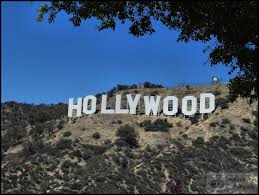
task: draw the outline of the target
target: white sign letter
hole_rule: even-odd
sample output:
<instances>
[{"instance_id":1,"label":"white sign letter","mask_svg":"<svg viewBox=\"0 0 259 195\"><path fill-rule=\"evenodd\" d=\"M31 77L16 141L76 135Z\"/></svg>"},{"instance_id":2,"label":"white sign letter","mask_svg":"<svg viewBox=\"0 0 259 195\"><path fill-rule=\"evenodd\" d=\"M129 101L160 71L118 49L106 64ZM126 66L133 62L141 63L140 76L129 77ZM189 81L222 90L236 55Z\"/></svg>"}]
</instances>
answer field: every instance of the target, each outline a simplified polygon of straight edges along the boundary
<instances>
[{"instance_id":1,"label":"white sign letter","mask_svg":"<svg viewBox=\"0 0 259 195\"><path fill-rule=\"evenodd\" d=\"M145 113L146 115L150 115L150 114L152 110L153 115L157 115L159 105L160 101L160 96L155 96L157 97L155 101L154 98L154 96L150 96L150 98L149 100L149 96L144 96L145 109Z\"/></svg>"},{"instance_id":2,"label":"white sign letter","mask_svg":"<svg viewBox=\"0 0 259 195\"><path fill-rule=\"evenodd\" d=\"M129 110L127 109L121 109L121 94L116 94L116 99L115 108L115 112L121 114L129 113Z\"/></svg>"},{"instance_id":3,"label":"white sign letter","mask_svg":"<svg viewBox=\"0 0 259 195\"><path fill-rule=\"evenodd\" d=\"M76 116L79 117L81 116L82 106L82 98L78 98L77 103L78 104L74 105L74 98L69 98L68 111L68 117L73 117L73 112L74 108L77 112L76 111Z\"/></svg>"},{"instance_id":4,"label":"white sign letter","mask_svg":"<svg viewBox=\"0 0 259 195\"><path fill-rule=\"evenodd\" d=\"M178 111L178 101L177 97L173 96L166 96L168 97L164 98L163 105L163 113L166 115L173 115L177 113ZM172 109L173 110L169 111L168 107L169 109L169 101L172 101Z\"/></svg>"},{"instance_id":5,"label":"white sign letter","mask_svg":"<svg viewBox=\"0 0 259 195\"><path fill-rule=\"evenodd\" d=\"M107 101L107 94L103 94L102 96L101 109L101 113L107 114L111 114L114 113L114 109L106 109Z\"/></svg>"},{"instance_id":6,"label":"white sign letter","mask_svg":"<svg viewBox=\"0 0 259 195\"><path fill-rule=\"evenodd\" d=\"M130 114L136 114L136 108L140 98L141 94L136 94L134 100L133 99L131 94L128 94L126 95L127 99L130 109Z\"/></svg>"},{"instance_id":7,"label":"white sign letter","mask_svg":"<svg viewBox=\"0 0 259 195\"><path fill-rule=\"evenodd\" d=\"M197 101L197 99L193 96L185 96L182 100L182 113L185 115L192 115L196 113ZM191 110L188 110L188 105L187 107L188 101L191 101Z\"/></svg>"},{"instance_id":8,"label":"white sign letter","mask_svg":"<svg viewBox=\"0 0 259 195\"><path fill-rule=\"evenodd\" d=\"M88 95L90 96L86 96L84 99L83 104L83 112L86 114L94 114L96 111L96 97L92 95ZM92 109L88 110L88 108L88 104L90 107ZM91 104L89 105L89 100L91 100Z\"/></svg>"},{"instance_id":9,"label":"white sign letter","mask_svg":"<svg viewBox=\"0 0 259 195\"><path fill-rule=\"evenodd\" d=\"M203 93L201 94L200 95L200 113L211 113L215 108L215 95L211 93ZM206 108L206 98L210 99L209 100L209 108Z\"/></svg>"}]
</instances>

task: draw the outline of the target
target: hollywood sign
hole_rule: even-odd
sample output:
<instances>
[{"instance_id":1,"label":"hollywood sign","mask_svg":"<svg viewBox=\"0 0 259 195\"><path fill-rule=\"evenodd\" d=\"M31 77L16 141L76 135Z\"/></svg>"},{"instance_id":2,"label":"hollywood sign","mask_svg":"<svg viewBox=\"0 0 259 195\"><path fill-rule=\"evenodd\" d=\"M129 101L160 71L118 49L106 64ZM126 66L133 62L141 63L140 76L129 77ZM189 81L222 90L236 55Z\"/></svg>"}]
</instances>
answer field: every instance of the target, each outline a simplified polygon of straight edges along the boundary
<instances>
[{"instance_id":1,"label":"hollywood sign","mask_svg":"<svg viewBox=\"0 0 259 195\"><path fill-rule=\"evenodd\" d=\"M100 109L101 114L115 114L113 113L120 114L136 114L137 106L139 105L141 94L137 94L133 96L132 94L126 94L127 102L129 108L125 109L121 109L121 94L117 94L115 97L115 108L113 109L107 108L107 94L103 94L101 98L101 111ZM80 117L82 114L82 112L87 115L96 113L97 107L97 99L94 95L89 95L83 98L79 97L77 100L77 104L74 104L74 98L69 98L68 111L68 117L74 117L73 111L76 111L76 117ZM200 93L200 98L199 113L204 114L213 112L215 108L215 96L211 93ZM145 115L157 115L160 107L161 96L144 96ZM193 115L197 112L197 98L193 96L186 96L182 98L181 111L183 114L188 116ZM166 96L163 100L163 113L166 115L175 115L178 111L179 104L178 103L178 98L175 96Z\"/></svg>"}]
</instances>

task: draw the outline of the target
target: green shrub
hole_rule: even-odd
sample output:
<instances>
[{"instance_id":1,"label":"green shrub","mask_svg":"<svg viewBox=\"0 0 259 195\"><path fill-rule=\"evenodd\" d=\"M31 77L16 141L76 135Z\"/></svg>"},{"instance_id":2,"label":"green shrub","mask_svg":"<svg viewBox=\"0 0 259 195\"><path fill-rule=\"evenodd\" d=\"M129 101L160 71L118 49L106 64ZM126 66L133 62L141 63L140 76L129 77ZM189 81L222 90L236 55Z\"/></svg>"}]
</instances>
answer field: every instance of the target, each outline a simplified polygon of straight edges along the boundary
<instances>
[{"instance_id":1,"label":"green shrub","mask_svg":"<svg viewBox=\"0 0 259 195\"><path fill-rule=\"evenodd\" d=\"M169 123L168 124L167 119L158 119L152 123L150 120L146 120L139 124L142 127L144 127L144 130L147 131L169 131L169 128L173 127L171 126L173 125Z\"/></svg>"},{"instance_id":2,"label":"green shrub","mask_svg":"<svg viewBox=\"0 0 259 195\"><path fill-rule=\"evenodd\" d=\"M186 138L187 140L188 136L187 134L183 134L182 136L185 140Z\"/></svg>"},{"instance_id":3,"label":"green shrub","mask_svg":"<svg viewBox=\"0 0 259 195\"><path fill-rule=\"evenodd\" d=\"M126 147L130 145L124 140L122 139L118 139L116 140L115 140L114 144L118 147L122 148L120 147Z\"/></svg>"},{"instance_id":4,"label":"green shrub","mask_svg":"<svg viewBox=\"0 0 259 195\"><path fill-rule=\"evenodd\" d=\"M122 121L120 120L114 120L110 123L115 124L122 124Z\"/></svg>"},{"instance_id":5,"label":"green shrub","mask_svg":"<svg viewBox=\"0 0 259 195\"><path fill-rule=\"evenodd\" d=\"M73 153L75 157L76 155L76 157L81 158L82 156L81 151L77 149L77 151L76 149Z\"/></svg>"},{"instance_id":6,"label":"green shrub","mask_svg":"<svg viewBox=\"0 0 259 195\"><path fill-rule=\"evenodd\" d=\"M248 118L243 118L242 120L246 123L251 123L251 120Z\"/></svg>"},{"instance_id":7,"label":"green shrub","mask_svg":"<svg viewBox=\"0 0 259 195\"><path fill-rule=\"evenodd\" d=\"M67 131L63 133L65 134L62 136L67 137L68 137L72 135L71 131Z\"/></svg>"},{"instance_id":8,"label":"green shrub","mask_svg":"<svg viewBox=\"0 0 259 195\"><path fill-rule=\"evenodd\" d=\"M99 139L101 136L99 132L96 132L91 136L95 139Z\"/></svg>"},{"instance_id":9,"label":"green shrub","mask_svg":"<svg viewBox=\"0 0 259 195\"><path fill-rule=\"evenodd\" d=\"M56 149L61 150L68 149L72 149L71 144L72 144L72 140L68 139L62 139L58 142L57 143L55 147Z\"/></svg>"},{"instance_id":10,"label":"green shrub","mask_svg":"<svg viewBox=\"0 0 259 195\"><path fill-rule=\"evenodd\" d=\"M219 91L215 91L214 94L216 96L220 95L222 93Z\"/></svg>"},{"instance_id":11,"label":"green shrub","mask_svg":"<svg viewBox=\"0 0 259 195\"><path fill-rule=\"evenodd\" d=\"M28 141L23 144L23 154L26 155L30 155L34 154L43 150L45 146L42 140L40 139L38 140Z\"/></svg>"},{"instance_id":12,"label":"green shrub","mask_svg":"<svg viewBox=\"0 0 259 195\"><path fill-rule=\"evenodd\" d=\"M60 122L59 120L58 126L57 126L59 130L63 128L64 126L64 121L62 119Z\"/></svg>"},{"instance_id":13,"label":"green shrub","mask_svg":"<svg viewBox=\"0 0 259 195\"><path fill-rule=\"evenodd\" d=\"M222 124L230 124L230 120L225 118L225 119L222 120Z\"/></svg>"},{"instance_id":14,"label":"green shrub","mask_svg":"<svg viewBox=\"0 0 259 195\"><path fill-rule=\"evenodd\" d=\"M65 160L62 164L61 168L64 169L69 169L69 167L70 167L74 164L69 160Z\"/></svg>"},{"instance_id":15,"label":"green shrub","mask_svg":"<svg viewBox=\"0 0 259 195\"><path fill-rule=\"evenodd\" d=\"M258 112L257 111L252 111L252 116L253 114L256 118L258 114Z\"/></svg>"},{"instance_id":16,"label":"green shrub","mask_svg":"<svg viewBox=\"0 0 259 195\"><path fill-rule=\"evenodd\" d=\"M254 130L250 131L249 130L248 134L250 138L254 140L258 140L258 135L257 131L252 131Z\"/></svg>"},{"instance_id":17,"label":"green shrub","mask_svg":"<svg viewBox=\"0 0 259 195\"><path fill-rule=\"evenodd\" d=\"M105 140L104 141L104 145L106 145L111 144L111 140L107 139Z\"/></svg>"},{"instance_id":18,"label":"green shrub","mask_svg":"<svg viewBox=\"0 0 259 195\"><path fill-rule=\"evenodd\" d=\"M120 137L120 139L124 141L131 146L136 147L138 146L138 143L136 138L137 136L137 134L134 128L127 124L128 125L126 125L119 127L116 133L116 136Z\"/></svg>"},{"instance_id":19,"label":"green shrub","mask_svg":"<svg viewBox=\"0 0 259 195\"><path fill-rule=\"evenodd\" d=\"M245 132L249 130L248 129L242 126L241 128L240 126L240 130Z\"/></svg>"},{"instance_id":20,"label":"green shrub","mask_svg":"<svg viewBox=\"0 0 259 195\"><path fill-rule=\"evenodd\" d=\"M105 147L101 146L93 145L92 145L87 144L83 145L84 149L82 153L82 158L85 160L87 160L93 157L94 156L103 154L105 151Z\"/></svg>"},{"instance_id":21,"label":"green shrub","mask_svg":"<svg viewBox=\"0 0 259 195\"><path fill-rule=\"evenodd\" d=\"M195 116L190 118L192 124L197 124L199 121L199 117L200 116L196 115Z\"/></svg>"},{"instance_id":22,"label":"green shrub","mask_svg":"<svg viewBox=\"0 0 259 195\"><path fill-rule=\"evenodd\" d=\"M176 123L177 127L182 127L182 125L181 121L180 121Z\"/></svg>"},{"instance_id":23,"label":"green shrub","mask_svg":"<svg viewBox=\"0 0 259 195\"><path fill-rule=\"evenodd\" d=\"M87 160L92 157L92 154L88 151L84 151L82 154L82 158L85 160Z\"/></svg>"},{"instance_id":24,"label":"green shrub","mask_svg":"<svg viewBox=\"0 0 259 195\"><path fill-rule=\"evenodd\" d=\"M210 127L216 127L218 124L218 122L211 122L210 125Z\"/></svg>"},{"instance_id":25,"label":"green shrub","mask_svg":"<svg viewBox=\"0 0 259 195\"><path fill-rule=\"evenodd\" d=\"M231 142L226 138L222 136L221 135L218 139L216 144L220 147L226 149L228 144Z\"/></svg>"},{"instance_id":26,"label":"green shrub","mask_svg":"<svg viewBox=\"0 0 259 195\"><path fill-rule=\"evenodd\" d=\"M150 94L150 96L154 96L158 95L158 91L157 90L153 90Z\"/></svg>"},{"instance_id":27,"label":"green shrub","mask_svg":"<svg viewBox=\"0 0 259 195\"><path fill-rule=\"evenodd\" d=\"M197 137L197 139L193 141L192 142L192 143L194 147L199 147L204 145L204 143L205 143L203 138L201 137Z\"/></svg>"},{"instance_id":28,"label":"green shrub","mask_svg":"<svg viewBox=\"0 0 259 195\"><path fill-rule=\"evenodd\" d=\"M221 107L222 111L224 109L228 109L229 107L230 106L226 103L224 104L222 104Z\"/></svg>"},{"instance_id":29,"label":"green shrub","mask_svg":"<svg viewBox=\"0 0 259 195\"><path fill-rule=\"evenodd\" d=\"M139 124L140 127L145 127L151 125L151 120L146 120L140 123Z\"/></svg>"}]
</instances>

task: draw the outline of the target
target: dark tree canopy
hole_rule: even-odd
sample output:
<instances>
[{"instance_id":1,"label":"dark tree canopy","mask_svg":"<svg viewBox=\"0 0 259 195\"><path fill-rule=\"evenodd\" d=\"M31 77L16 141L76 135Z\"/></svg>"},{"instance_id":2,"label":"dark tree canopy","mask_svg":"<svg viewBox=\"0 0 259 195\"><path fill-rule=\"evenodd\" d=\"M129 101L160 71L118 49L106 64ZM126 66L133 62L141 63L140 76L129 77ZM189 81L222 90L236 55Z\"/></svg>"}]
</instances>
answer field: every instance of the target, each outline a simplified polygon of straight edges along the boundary
<instances>
[{"instance_id":1,"label":"dark tree canopy","mask_svg":"<svg viewBox=\"0 0 259 195\"><path fill-rule=\"evenodd\" d=\"M217 43L210 47L210 52L209 56L211 65L222 63L231 68L229 74L235 73L234 78L230 80L229 85L231 100L235 100L239 96L244 97L248 97L252 100L257 99L257 91L256 86L258 74L257 63L258 38L257 23L256 1L198 1L194 2L178 1L82 1L64 2L59 1L41 5L38 10L38 21L42 21L47 14L49 23L53 22L58 12L64 11L70 16L70 20L74 26L80 26L82 20L94 18L101 22L98 26L99 31L106 29L115 29L118 22L125 23L129 23L129 33L137 37L154 33L155 29L152 23L157 21L169 28L179 31L178 41L188 42L192 40L206 42L216 39Z\"/></svg>"}]
</instances>

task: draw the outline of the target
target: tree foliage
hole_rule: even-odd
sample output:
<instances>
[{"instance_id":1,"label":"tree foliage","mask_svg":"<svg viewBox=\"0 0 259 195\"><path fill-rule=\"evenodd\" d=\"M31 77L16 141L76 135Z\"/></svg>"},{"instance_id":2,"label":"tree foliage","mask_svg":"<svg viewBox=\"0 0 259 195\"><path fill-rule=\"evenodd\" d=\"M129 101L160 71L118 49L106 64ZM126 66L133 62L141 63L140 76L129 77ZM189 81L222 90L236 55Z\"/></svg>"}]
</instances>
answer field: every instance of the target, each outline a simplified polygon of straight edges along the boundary
<instances>
[{"instance_id":1,"label":"tree foliage","mask_svg":"<svg viewBox=\"0 0 259 195\"><path fill-rule=\"evenodd\" d=\"M50 135L52 134L54 129L59 125L55 123L58 118L61 126L64 122L65 123L64 119L67 114L67 104L59 103L54 105L54 104L47 105L43 104L37 105L21 103L16 102L12 101L10 102L1 103L1 128L4 133L1 137L1 149L7 150L10 146L14 145L19 144L25 140L28 136L28 132L29 130L29 135L36 139L40 138L46 131Z\"/></svg>"},{"instance_id":2,"label":"tree foliage","mask_svg":"<svg viewBox=\"0 0 259 195\"><path fill-rule=\"evenodd\" d=\"M118 22L124 24L126 21L129 25L129 33L137 37L142 36L147 34L151 35L155 32L154 21L158 21L169 29L173 29L179 31L178 41L188 42L192 40L197 41L208 42L210 51L209 58L212 65L222 63L230 67L229 74L235 74L229 85L232 102L238 97L248 97L252 100L257 99L257 91L256 87L258 72L256 67L256 63L258 44L258 39L256 5L256 1L195 1L189 2L172 0L174 1L71 1L58 1L42 4L38 10L38 21L43 21L44 15L48 15L48 22L53 23L58 12L63 11L70 16L69 20L73 23L74 26L79 26L83 20L94 18L100 22L97 27L99 31L106 29L115 29ZM216 40L215 44L211 45L212 40Z\"/></svg>"}]
</instances>

